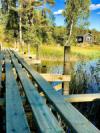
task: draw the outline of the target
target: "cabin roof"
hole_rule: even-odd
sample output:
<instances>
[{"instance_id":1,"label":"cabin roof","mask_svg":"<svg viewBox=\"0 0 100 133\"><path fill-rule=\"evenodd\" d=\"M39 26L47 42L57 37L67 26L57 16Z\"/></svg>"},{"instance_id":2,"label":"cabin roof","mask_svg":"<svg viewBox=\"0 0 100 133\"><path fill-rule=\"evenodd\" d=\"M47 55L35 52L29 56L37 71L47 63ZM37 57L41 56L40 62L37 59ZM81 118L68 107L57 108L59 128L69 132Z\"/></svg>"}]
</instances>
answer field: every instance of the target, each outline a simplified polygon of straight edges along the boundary
<instances>
[{"instance_id":1,"label":"cabin roof","mask_svg":"<svg viewBox=\"0 0 100 133\"><path fill-rule=\"evenodd\" d=\"M92 37L93 35L91 33L87 33L85 34L77 35L77 37L79 37L90 36Z\"/></svg>"}]
</instances>

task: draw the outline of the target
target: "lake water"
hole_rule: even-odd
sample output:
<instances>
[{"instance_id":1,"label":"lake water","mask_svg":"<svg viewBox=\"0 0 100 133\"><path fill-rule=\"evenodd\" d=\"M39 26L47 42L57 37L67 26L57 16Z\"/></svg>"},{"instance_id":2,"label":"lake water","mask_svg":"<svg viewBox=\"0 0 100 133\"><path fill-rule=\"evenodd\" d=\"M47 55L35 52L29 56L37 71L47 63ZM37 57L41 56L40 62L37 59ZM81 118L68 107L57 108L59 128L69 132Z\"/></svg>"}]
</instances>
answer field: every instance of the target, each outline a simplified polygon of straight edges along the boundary
<instances>
[{"instance_id":1,"label":"lake water","mask_svg":"<svg viewBox=\"0 0 100 133\"><path fill-rule=\"evenodd\" d=\"M70 93L82 94L87 93L100 93L100 60L98 59L99 60L84 61L78 62L74 64L71 64L71 76L72 78L70 84ZM100 109L100 102L98 101L92 101L94 102L80 103L73 104L81 113L91 121L94 125L100 129L100 119L99 115ZM46 64L47 68L47 72L50 73L54 73L63 74L63 65L58 63L53 65L53 63L48 63ZM61 91L57 92L59 93L63 92ZM51 84L53 85L56 83Z\"/></svg>"},{"instance_id":2,"label":"lake water","mask_svg":"<svg viewBox=\"0 0 100 133\"><path fill-rule=\"evenodd\" d=\"M71 64L71 76L70 89L70 93L75 94L93 93L100 93L100 61L99 59L97 60L86 61L82 61L75 63ZM92 101L94 102L80 103L74 103L73 105L86 117L97 127L100 129L100 114L99 116L100 110L100 102L98 101ZM63 74L63 67L62 63L45 62L42 64L45 68L46 65L47 73ZM63 91L61 90L57 92L60 93ZM57 83L52 83L52 85L55 85Z\"/></svg>"},{"instance_id":3,"label":"lake water","mask_svg":"<svg viewBox=\"0 0 100 133\"><path fill-rule=\"evenodd\" d=\"M71 73L72 77L71 84L74 84L72 85L71 85L72 93L96 93L100 92L100 60L98 59L99 60L94 60L83 62L83 61L75 63L76 64L71 64ZM63 74L63 67L62 63L53 64L52 62L46 62L47 70L48 73Z\"/></svg>"}]
</instances>

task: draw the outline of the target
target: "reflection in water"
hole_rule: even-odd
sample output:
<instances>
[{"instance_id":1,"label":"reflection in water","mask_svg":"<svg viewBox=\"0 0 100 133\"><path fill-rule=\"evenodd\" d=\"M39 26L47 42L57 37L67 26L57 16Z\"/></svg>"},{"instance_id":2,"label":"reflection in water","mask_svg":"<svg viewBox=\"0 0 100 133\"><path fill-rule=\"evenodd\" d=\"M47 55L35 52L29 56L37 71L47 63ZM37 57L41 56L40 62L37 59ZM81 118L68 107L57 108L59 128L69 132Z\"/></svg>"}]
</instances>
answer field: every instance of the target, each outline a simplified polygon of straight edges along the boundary
<instances>
[{"instance_id":1,"label":"reflection in water","mask_svg":"<svg viewBox=\"0 0 100 133\"><path fill-rule=\"evenodd\" d=\"M86 63L82 62L81 64L81 62L76 64L74 68L74 72L72 74L72 85L74 81L74 86L72 86L76 88L73 88L77 90L77 93L96 93L100 92L100 60L96 60L94 61L90 61Z\"/></svg>"},{"instance_id":2,"label":"reflection in water","mask_svg":"<svg viewBox=\"0 0 100 133\"><path fill-rule=\"evenodd\" d=\"M85 93L100 93L100 60L93 60L95 61L83 62L79 62L75 64L73 69L72 72L72 79L70 85L70 89L71 89L70 93L74 93L78 94ZM94 102L80 103L73 104L81 113L91 121L94 125L100 129L100 114L99 116L100 110L100 102L98 101L92 101ZM61 65L55 66L49 68L48 66L48 72L54 73L58 73L62 74L63 72L63 67Z\"/></svg>"},{"instance_id":3,"label":"reflection in water","mask_svg":"<svg viewBox=\"0 0 100 133\"><path fill-rule=\"evenodd\" d=\"M92 60L94 61L84 62L79 62L74 65L73 70L71 67L72 71L72 79L70 85L71 83L70 87L71 85L71 93L96 93L100 92L100 60ZM53 65L52 63L48 65L47 66L47 72L49 73L53 73L62 74L63 72L63 66L61 64Z\"/></svg>"},{"instance_id":4,"label":"reflection in water","mask_svg":"<svg viewBox=\"0 0 100 133\"><path fill-rule=\"evenodd\" d=\"M82 61L77 63L73 65L70 65L75 67L71 67L72 71L71 74L72 72L72 78L70 84L70 93L82 94L83 93L99 93L100 91L100 60L93 60L95 61L83 62ZM98 101L92 101L94 102L80 103L73 104L81 113L91 121L94 125L100 129L100 102ZM45 64L47 67L47 72L49 73L53 73L62 74L63 72L63 67L61 62L61 64L57 64L49 63L50 64ZM57 83L54 83L51 85L55 85ZM61 91L60 91L57 93L61 93Z\"/></svg>"},{"instance_id":5,"label":"reflection in water","mask_svg":"<svg viewBox=\"0 0 100 133\"><path fill-rule=\"evenodd\" d=\"M74 68L74 72L72 76L72 80L71 82L72 88L71 93L100 93L100 60L94 60L96 61L91 61L84 63L85 62L80 63L82 62L76 64ZM94 102L84 103L80 103L74 104L82 114L84 114L94 125L100 129L100 114L99 116L100 108L100 102L98 101L92 101ZM74 81L74 86L73 84Z\"/></svg>"}]
</instances>

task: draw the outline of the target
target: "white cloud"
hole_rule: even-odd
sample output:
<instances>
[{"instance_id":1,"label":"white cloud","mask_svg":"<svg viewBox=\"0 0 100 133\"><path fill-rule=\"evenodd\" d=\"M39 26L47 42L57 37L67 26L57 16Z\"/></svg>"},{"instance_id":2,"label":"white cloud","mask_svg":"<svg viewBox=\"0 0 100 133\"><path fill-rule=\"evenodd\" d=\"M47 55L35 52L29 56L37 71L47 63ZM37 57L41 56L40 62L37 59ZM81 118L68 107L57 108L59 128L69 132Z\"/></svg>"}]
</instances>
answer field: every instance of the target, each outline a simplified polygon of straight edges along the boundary
<instances>
[{"instance_id":1,"label":"white cloud","mask_svg":"<svg viewBox=\"0 0 100 133\"><path fill-rule=\"evenodd\" d=\"M100 4L91 4L90 6L90 10L95 10L100 9ZM63 9L59 9L59 10L54 12L54 15L61 15L63 11ZM99 14L100 14L100 12L96 13Z\"/></svg>"},{"instance_id":2,"label":"white cloud","mask_svg":"<svg viewBox=\"0 0 100 133\"><path fill-rule=\"evenodd\" d=\"M100 4L91 4L90 6L90 10L95 10L100 9Z\"/></svg>"},{"instance_id":3,"label":"white cloud","mask_svg":"<svg viewBox=\"0 0 100 133\"><path fill-rule=\"evenodd\" d=\"M61 15L63 11L63 9L61 9L59 10L54 12L54 15Z\"/></svg>"},{"instance_id":4,"label":"white cloud","mask_svg":"<svg viewBox=\"0 0 100 133\"><path fill-rule=\"evenodd\" d=\"M100 12L97 12L98 15L100 15Z\"/></svg>"}]
</instances>

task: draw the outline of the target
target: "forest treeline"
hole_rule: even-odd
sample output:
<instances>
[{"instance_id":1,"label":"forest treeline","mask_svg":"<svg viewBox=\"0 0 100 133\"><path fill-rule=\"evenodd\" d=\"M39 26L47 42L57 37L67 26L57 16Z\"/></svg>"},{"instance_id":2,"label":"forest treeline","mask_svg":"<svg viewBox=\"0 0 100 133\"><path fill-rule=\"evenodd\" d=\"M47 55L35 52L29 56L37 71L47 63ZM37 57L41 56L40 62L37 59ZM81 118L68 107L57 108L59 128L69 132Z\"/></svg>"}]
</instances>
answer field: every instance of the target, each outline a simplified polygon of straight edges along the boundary
<instances>
[{"instance_id":1,"label":"forest treeline","mask_svg":"<svg viewBox=\"0 0 100 133\"><path fill-rule=\"evenodd\" d=\"M34 46L42 44L56 44L65 45L66 43L70 43L75 45L76 41L76 36L84 34L88 32L91 32L95 38L96 42L100 42L100 37L99 33L95 30L88 31L86 27L88 26L87 18L89 17L89 10L90 0L82 0L84 1L78 0L71 0L73 1L67 0L65 3L65 8L63 12L63 14L65 17L65 26L59 27L58 28L55 24L55 17L50 7L55 5L55 1L53 0L1 0L0 3L0 41L3 42L16 42L34 45ZM78 23L81 22L83 23Z\"/></svg>"}]
</instances>

